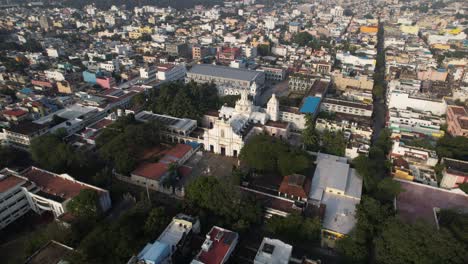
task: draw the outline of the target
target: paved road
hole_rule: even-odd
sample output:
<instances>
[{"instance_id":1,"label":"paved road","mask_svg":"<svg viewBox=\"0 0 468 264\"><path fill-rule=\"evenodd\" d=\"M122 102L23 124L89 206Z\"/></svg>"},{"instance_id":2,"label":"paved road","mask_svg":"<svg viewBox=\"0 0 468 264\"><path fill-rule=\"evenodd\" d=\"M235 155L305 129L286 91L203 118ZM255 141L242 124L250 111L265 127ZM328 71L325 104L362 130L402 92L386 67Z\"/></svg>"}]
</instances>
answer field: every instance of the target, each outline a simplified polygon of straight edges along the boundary
<instances>
[{"instance_id":1,"label":"paved road","mask_svg":"<svg viewBox=\"0 0 468 264\"><path fill-rule=\"evenodd\" d=\"M385 126L387 107L385 102L385 98L378 98L374 95L373 104L373 131L372 142L375 142L379 135L381 131ZM378 40L377 49L377 57L382 54L385 55L384 45L384 38L383 25L380 21L379 28ZM380 71L384 74L385 72L385 56L383 56L383 61L377 63L375 71L376 73ZM384 89L387 87L384 85ZM386 92L383 93L386 94Z\"/></svg>"}]
</instances>

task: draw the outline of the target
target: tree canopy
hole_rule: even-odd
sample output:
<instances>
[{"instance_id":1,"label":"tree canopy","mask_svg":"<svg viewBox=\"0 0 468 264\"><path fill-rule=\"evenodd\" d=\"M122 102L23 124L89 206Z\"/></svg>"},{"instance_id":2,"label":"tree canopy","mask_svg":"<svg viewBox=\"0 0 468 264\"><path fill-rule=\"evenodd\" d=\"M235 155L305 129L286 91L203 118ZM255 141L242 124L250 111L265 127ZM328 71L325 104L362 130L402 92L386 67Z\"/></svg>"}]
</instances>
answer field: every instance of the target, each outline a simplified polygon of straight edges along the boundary
<instances>
[{"instance_id":1,"label":"tree canopy","mask_svg":"<svg viewBox=\"0 0 468 264\"><path fill-rule=\"evenodd\" d=\"M214 84L200 84L193 82L187 84L180 82L171 82L160 87L160 89L154 89L150 92L149 105L149 109L156 113L165 114L177 117L189 118L198 120L209 110L217 109L220 105L217 88Z\"/></svg>"},{"instance_id":2,"label":"tree canopy","mask_svg":"<svg viewBox=\"0 0 468 264\"><path fill-rule=\"evenodd\" d=\"M249 167L258 171L280 172L283 176L295 173L300 173L309 167L309 156L303 151L288 145L288 144L274 137L266 135L255 135L246 143L242 149L239 157L241 161L246 163Z\"/></svg>"},{"instance_id":3,"label":"tree canopy","mask_svg":"<svg viewBox=\"0 0 468 264\"><path fill-rule=\"evenodd\" d=\"M101 208L99 202L99 195L96 190L88 189L82 189L80 193L71 200L67 205L67 210L75 216L82 218L95 218L99 216L101 212Z\"/></svg>"},{"instance_id":4,"label":"tree canopy","mask_svg":"<svg viewBox=\"0 0 468 264\"><path fill-rule=\"evenodd\" d=\"M262 208L258 202L251 196L242 193L233 186L228 183L222 182L216 178L211 176L202 176L191 182L186 189L185 201L189 207L201 214L208 214L205 220L210 221L219 225L226 225L238 231L245 231L253 225L260 223L263 215Z\"/></svg>"},{"instance_id":5,"label":"tree canopy","mask_svg":"<svg viewBox=\"0 0 468 264\"><path fill-rule=\"evenodd\" d=\"M129 115L119 119L113 124L103 130L96 140L99 155L106 161L114 165L117 171L124 174L130 173L135 167L140 154L147 148L157 146L160 142L160 131L163 127L159 124L154 122L140 123L134 119L134 115Z\"/></svg>"},{"instance_id":6,"label":"tree canopy","mask_svg":"<svg viewBox=\"0 0 468 264\"><path fill-rule=\"evenodd\" d=\"M436 146L436 151L439 157L444 157L463 160L468 160L468 138L460 136L454 137L446 134L446 135L438 140Z\"/></svg>"},{"instance_id":7,"label":"tree canopy","mask_svg":"<svg viewBox=\"0 0 468 264\"><path fill-rule=\"evenodd\" d=\"M309 245L314 244L318 244L320 240L321 225L318 218L307 218L302 216L298 214L291 214L286 217L273 216L267 220L266 225L266 231L269 235L277 238L285 242L295 244L307 244Z\"/></svg>"}]
</instances>

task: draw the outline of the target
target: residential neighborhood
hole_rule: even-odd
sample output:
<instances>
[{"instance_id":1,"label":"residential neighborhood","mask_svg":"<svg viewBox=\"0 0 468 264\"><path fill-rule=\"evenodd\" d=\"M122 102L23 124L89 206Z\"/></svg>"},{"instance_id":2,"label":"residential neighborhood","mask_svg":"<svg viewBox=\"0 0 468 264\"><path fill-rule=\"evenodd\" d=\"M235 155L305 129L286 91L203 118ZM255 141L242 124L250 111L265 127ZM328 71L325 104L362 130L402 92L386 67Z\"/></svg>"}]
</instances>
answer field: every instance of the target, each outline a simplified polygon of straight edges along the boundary
<instances>
[{"instance_id":1,"label":"residential neighborhood","mask_svg":"<svg viewBox=\"0 0 468 264\"><path fill-rule=\"evenodd\" d=\"M126 264L335 264L468 263L468 4L462 0L225 0L105 0L0 0L0 263L83 264L121 263Z\"/></svg>"}]
</instances>

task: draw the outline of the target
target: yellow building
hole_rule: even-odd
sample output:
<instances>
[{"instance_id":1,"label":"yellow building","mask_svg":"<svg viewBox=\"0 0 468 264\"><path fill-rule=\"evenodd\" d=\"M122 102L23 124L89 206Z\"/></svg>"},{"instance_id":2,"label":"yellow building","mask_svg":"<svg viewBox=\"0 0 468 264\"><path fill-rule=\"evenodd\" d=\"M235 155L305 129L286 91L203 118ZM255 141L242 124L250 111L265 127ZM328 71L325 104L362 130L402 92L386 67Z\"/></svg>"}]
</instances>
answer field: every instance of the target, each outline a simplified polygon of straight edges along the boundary
<instances>
[{"instance_id":1,"label":"yellow building","mask_svg":"<svg viewBox=\"0 0 468 264\"><path fill-rule=\"evenodd\" d=\"M60 81L62 82L57 82L57 89L59 93L68 94L72 94L74 92L72 87L70 83L67 81Z\"/></svg>"},{"instance_id":2,"label":"yellow building","mask_svg":"<svg viewBox=\"0 0 468 264\"><path fill-rule=\"evenodd\" d=\"M450 49L450 45L449 44L445 44L438 43L434 44L432 46L433 49L442 50L448 50Z\"/></svg>"},{"instance_id":3,"label":"yellow building","mask_svg":"<svg viewBox=\"0 0 468 264\"><path fill-rule=\"evenodd\" d=\"M413 26L401 25L400 28L400 30L404 33L408 34L417 35L419 31L419 26Z\"/></svg>"},{"instance_id":4,"label":"yellow building","mask_svg":"<svg viewBox=\"0 0 468 264\"><path fill-rule=\"evenodd\" d=\"M134 32L129 32L129 38L132 39L140 39L142 37L142 33L141 33L137 31L132 31Z\"/></svg>"},{"instance_id":5,"label":"yellow building","mask_svg":"<svg viewBox=\"0 0 468 264\"><path fill-rule=\"evenodd\" d=\"M142 27L138 29L138 32L144 34L151 34L153 33L153 29L151 27L147 26L143 27Z\"/></svg>"},{"instance_id":6,"label":"yellow building","mask_svg":"<svg viewBox=\"0 0 468 264\"><path fill-rule=\"evenodd\" d=\"M360 28L360 32L363 33L369 33L373 34L378 32L378 27L376 26L361 26Z\"/></svg>"}]
</instances>

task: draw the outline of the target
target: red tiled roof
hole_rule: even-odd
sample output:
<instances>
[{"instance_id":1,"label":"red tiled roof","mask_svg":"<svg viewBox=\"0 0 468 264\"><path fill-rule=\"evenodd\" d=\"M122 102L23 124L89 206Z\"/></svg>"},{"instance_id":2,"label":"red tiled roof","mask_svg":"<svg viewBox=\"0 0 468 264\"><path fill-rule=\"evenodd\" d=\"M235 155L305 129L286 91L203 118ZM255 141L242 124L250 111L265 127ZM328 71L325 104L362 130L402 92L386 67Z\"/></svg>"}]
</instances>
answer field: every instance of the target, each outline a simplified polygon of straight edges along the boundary
<instances>
[{"instance_id":1,"label":"red tiled roof","mask_svg":"<svg viewBox=\"0 0 468 264\"><path fill-rule=\"evenodd\" d=\"M177 144L177 145L170 149L166 152L166 156L171 156L179 159L183 158L186 154L192 150L192 147L186 144Z\"/></svg>"},{"instance_id":2,"label":"red tiled roof","mask_svg":"<svg viewBox=\"0 0 468 264\"><path fill-rule=\"evenodd\" d=\"M159 180L168 170L169 166L170 165L165 163L159 162L155 163L144 163L138 166L137 169L132 172L132 174L142 177L154 180Z\"/></svg>"},{"instance_id":3,"label":"red tiled roof","mask_svg":"<svg viewBox=\"0 0 468 264\"><path fill-rule=\"evenodd\" d=\"M90 128L97 129L99 130L100 129L104 128L113 123L113 121L108 119L103 119L90 126Z\"/></svg>"},{"instance_id":4,"label":"red tiled roof","mask_svg":"<svg viewBox=\"0 0 468 264\"><path fill-rule=\"evenodd\" d=\"M39 187L41 188L41 191L55 196L59 196L66 200L74 197L79 194L81 190L86 189L94 189L81 183L70 179L66 179L54 173L39 169L34 167L31 167L21 173L21 177L22 176L28 179L33 182Z\"/></svg>"},{"instance_id":5,"label":"red tiled roof","mask_svg":"<svg viewBox=\"0 0 468 264\"><path fill-rule=\"evenodd\" d=\"M307 198L309 192L310 182L307 177L297 174L293 174L284 177L279 189L280 194L281 193L285 193L289 195L292 195L296 197Z\"/></svg>"},{"instance_id":6,"label":"red tiled roof","mask_svg":"<svg viewBox=\"0 0 468 264\"><path fill-rule=\"evenodd\" d=\"M228 252L234 240L231 241L231 243L226 243L225 238L226 235L235 235L235 233L227 230L223 230L217 227L213 227L209 233L209 236L213 242L212 245L208 251L201 250L199 255L198 255L197 259L205 264L221 264L224 258ZM224 232L220 238L218 242L216 238L219 232Z\"/></svg>"},{"instance_id":7,"label":"red tiled roof","mask_svg":"<svg viewBox=\"0 0 468 264\"><path fill-rule=\"evenodd\" d=\"M25 181L25 180L15 176L11 175L7 176L4 177L6 178L0 179L0 192L5 192L14 187Z\"/></svg>"},{"instance_id":8,"label":"red tiled roof","mask_svg":"<svg viewBox=\"0 0 468 264\"><path fill-rule=\"evenodd\" d=\"M3 115L11 116L15 116L17 117L22 116L28 113L29 112L19 109L14 109L12 110L7 110L3 111Z\"/></svg>"},{"instance_id":9,"label":"red tiled roof","mask_svg":"<svg viewBox=\"0 0 468 264\"><path fill-rule=\"evenodd\" d=\"M459 115L463 115L461 116L467 115L465 108L460 106L448 106L450 107L448 108L452 110L454 114Z\"/></svg>"}]
</instances>

